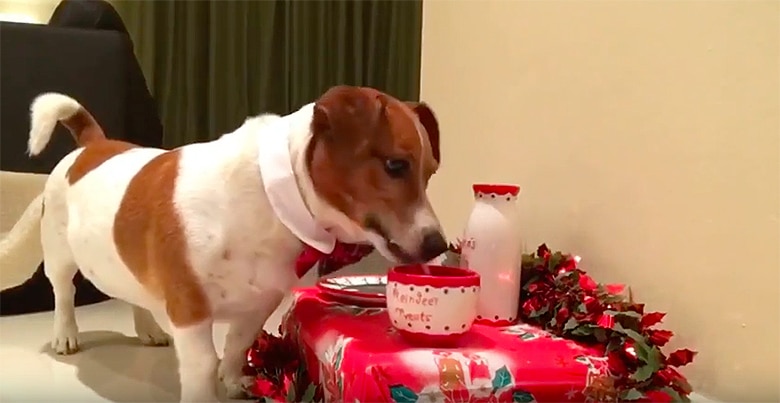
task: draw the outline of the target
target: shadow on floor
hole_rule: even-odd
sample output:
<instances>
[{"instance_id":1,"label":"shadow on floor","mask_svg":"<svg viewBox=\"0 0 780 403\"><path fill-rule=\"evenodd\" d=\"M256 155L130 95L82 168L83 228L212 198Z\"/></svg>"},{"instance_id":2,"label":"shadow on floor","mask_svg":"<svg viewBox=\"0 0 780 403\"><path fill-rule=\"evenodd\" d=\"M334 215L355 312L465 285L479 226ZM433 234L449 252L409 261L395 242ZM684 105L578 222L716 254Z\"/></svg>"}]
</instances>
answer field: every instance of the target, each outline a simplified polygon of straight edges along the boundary
<instances>
[{"instance_id":1,"label":"shadow on floor","mask_svg":"<svg viewBox=\"0 0 780 403\"><path fill-rule=\"evenodd\" d=\"M93 331L79 333L80 352L69 356L57 355L48 344L42 348L42 352L49 355L56 361L76 367L78 380L101 397L113 402L166 401L178 401L179 385L177 363L173 347L150 347L142 345L137 338L127 336L117 332L103 331Z\"/></svg>"}]
</instances>

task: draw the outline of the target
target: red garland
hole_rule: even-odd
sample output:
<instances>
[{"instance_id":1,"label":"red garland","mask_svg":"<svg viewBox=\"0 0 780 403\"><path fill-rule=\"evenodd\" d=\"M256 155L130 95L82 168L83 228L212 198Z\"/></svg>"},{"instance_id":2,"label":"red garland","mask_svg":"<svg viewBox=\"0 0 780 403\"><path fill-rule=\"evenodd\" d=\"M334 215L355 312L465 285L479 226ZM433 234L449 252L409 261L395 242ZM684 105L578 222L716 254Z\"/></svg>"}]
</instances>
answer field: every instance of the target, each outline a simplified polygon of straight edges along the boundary
<instances>
[{"instance_id":1,"label":"red garland","mask_svg":"<svg viewBox=\"0 0 780 403\"><path fill-rule=\"evenodd\" d=\"M674 368L692 363L696 352L686 349L677 350L667 356L659 349L666 344L673 335L672 331L651 328L663 320L665 313L657 312L644 313L644 305L622 295L623 285L599 285L577 265L579 258L570 255L552 251L543 243L534 254L523 256L522 266L521 317L524 322L541 327L555 335L590 344L603 345L608 360L611 376L602 389L589 390L590 398L596 401L623 401L645 399L653 401L689 401L688 396L692 390L685 377Z\"/></svg>"},{"instance_id":2,"label":"red garland","mask_svg":"<svg viewBox=\"0 0 780 403\"><path fill-rule=\"evenodd\" d=\"M534 254L524 255L522 263L521 319L526 323L538 326L557 336L571 339L582 343L602 345L609 364L610 376L593 383L586 391L589 400L601 402L638 400L661 401L689 401L688 396L692 390L685 377L675 369L693 362L696 352L683 348L666 355L659 349L668 343L673 335L671 331L651 328L663 320L665 313L657 312L644 313L644 305L623 296L624 285L600 285L577 266L578 258L559 252L552 253L543 243ZM257 380L251 394L274 401L301 402L322 401L321 387L310 382L294 341L288 337L280 338L263 332L248 353L247 373L256 376ZM368 250L349 249L348 258L334 258L332 267L361 259ZM451 252L459 254L461 248L457 244L450 247ZM320 256L311 260L320 261Z\"/></svg>"},{"instance_id":3,"label":"red garland","mask_svg":"<svg viewBox=\"0 0 780 403\"><path fill-rule=\"evenodd\" d=\"M244 374L255 377L255 383L249 393L263 401L270 402L313 402L322 400L322 389L310 381L296 344L288 334L283 337L274 336L263 330L247 353L247 364L244 369Z\"/></svg>"}]
</instances>

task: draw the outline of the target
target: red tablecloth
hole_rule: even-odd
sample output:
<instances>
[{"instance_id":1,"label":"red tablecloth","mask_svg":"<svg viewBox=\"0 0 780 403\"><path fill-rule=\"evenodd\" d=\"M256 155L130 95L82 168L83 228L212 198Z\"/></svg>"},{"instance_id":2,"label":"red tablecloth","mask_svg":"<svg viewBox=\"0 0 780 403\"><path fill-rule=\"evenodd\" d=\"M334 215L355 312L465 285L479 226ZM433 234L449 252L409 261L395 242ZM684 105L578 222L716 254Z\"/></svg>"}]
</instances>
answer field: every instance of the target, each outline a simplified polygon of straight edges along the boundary
<instances>
[{"instance_id":1,"label":"red tablecloth","mask_svg":"<svg viewBox=\"0 0 780 403\"><path fill-rule=\"evenodd\" d=\"M302 350L311 379L322 382L327 402L434 402L549 402L584 401L584 389L608 373L607 365L600 350L579 345L571 341L555 337L540 329L522 324L504 328L494 328L477 325L460 342L458 348L446 349L417 348L409 345L392 328L385 309L356 307L330 301L314 287L295 291L295 301L283 320L283 331L295 335Z\"/></svg>"}]
</instances>

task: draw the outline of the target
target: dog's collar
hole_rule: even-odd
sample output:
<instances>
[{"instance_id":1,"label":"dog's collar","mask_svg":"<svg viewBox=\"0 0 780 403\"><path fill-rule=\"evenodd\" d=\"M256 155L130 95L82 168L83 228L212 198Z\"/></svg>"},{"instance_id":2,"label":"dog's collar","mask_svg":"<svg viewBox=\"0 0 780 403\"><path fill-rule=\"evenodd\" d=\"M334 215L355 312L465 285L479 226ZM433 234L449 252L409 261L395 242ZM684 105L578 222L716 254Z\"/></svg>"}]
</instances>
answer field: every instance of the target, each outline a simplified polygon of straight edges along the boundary
<instances>
[{"instance_id":1,"label":"dog's collar","mask_svg":"<svg viewBox=\"0 0 780 403\"><path fill-rule=\"evenodd\" d=\"M334 250L336 243L336 238L317 223L304 201L293 170L290 149L290 135L292 131L289 122L286 118L279 118L272 125L282 125L258 134L258 162L265 191L272 207L280 221L296 236L304 243L325 254L329 254Z\"/></svg>"}]
</instances>

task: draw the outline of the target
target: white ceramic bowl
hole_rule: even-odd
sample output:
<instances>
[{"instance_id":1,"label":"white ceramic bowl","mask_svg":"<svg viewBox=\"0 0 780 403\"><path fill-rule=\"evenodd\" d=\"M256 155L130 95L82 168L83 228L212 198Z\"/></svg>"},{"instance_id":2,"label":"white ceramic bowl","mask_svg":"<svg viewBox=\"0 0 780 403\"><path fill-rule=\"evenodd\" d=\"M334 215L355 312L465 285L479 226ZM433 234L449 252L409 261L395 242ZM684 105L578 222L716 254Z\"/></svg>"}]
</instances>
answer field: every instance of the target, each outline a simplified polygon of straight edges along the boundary
<instances>
[{"instance_id":1,"label":"white ceramic bowl","mask_svg":"<svg viewBox=\"0 0 780 403\"><path fill-rule=\"evenodd\" d=\"M462 335L469 331L476 317L477 302L480 290L480 275L472 270L454 267L430 265L406 265L392 268L388 273L387 294L388 315L392 324L406 339L415 344L423 344L437 346L452 344Z\"/></svg>"}]
</instances>

